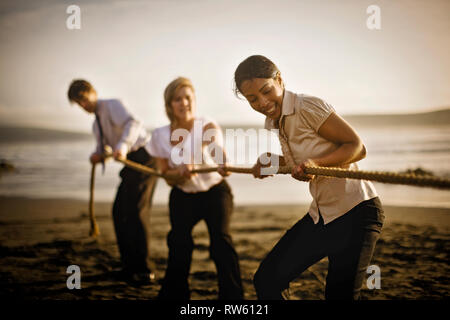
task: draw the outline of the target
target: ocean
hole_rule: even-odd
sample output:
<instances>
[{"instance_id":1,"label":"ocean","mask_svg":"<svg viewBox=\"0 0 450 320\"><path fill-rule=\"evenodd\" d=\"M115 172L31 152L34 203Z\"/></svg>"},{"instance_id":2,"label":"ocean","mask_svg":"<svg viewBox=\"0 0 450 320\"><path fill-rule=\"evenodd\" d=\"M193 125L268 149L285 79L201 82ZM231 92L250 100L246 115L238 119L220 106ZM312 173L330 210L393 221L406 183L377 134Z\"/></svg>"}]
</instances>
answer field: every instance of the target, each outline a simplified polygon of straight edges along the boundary
<instances>
[{"instance_id":1,"label":"ocean","mask_svg":"<svg viewBox=\"0 0 450 320\"><path fill-rule=\"evenodd\" d=\"M16 171L3 173L0 177L0 196L21 196L35 198L56 198L89 199L90 164L88 158L94 147L94 138L65 139L10 142L3 140L0 144L0 158L16 166ZM438 176L450 178L450 126L407 126L401 127L388 125L374 128L356 128L364 143L368 152L366 158L358 163L361 170L372 170L401 172L410 169L420 168L431 171ZM303 204L311 201L307 183L298 181L288 176L279 175L262 180L258 180L249 175L233 174L227 179L232 188L236 205L271 204ZM437 207L450 208L450 191L419 187L374 183L383 203L390 205ZM280 147L275 136L270 136L262 143L247 143L246 157L237 157L242 154L239 143L232 137L227 137L225 143L229 148L228 152L235 165L252 166L259 154L266 151L279 152ZM112 201L120 180L118 174L122 165L113 161L107 161L104 175L100 167L96 170L95 201ZM154 198L154 204L167 204L170 187L161 179L158 183Z\"/></svg>"}]
</instances>

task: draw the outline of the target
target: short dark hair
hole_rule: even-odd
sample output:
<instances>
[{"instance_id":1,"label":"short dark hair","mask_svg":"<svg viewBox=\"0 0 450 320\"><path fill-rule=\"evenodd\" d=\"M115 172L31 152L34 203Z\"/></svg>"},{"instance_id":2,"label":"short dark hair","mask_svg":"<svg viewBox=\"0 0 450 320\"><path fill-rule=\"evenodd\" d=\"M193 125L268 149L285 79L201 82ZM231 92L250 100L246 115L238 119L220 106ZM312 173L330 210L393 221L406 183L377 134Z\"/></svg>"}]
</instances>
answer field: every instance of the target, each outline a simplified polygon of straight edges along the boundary
<instances>
[{"instance_id":1,"label":"short dark hair","mask_svg":"<svg viewBox=\"0 0 450 320\"><path fill-rule=\"evenodd\" d=\"M256 78L275 79L280 72L277 66L269 59L261 55L254 55L247 58L239 64L235 72L234 77L234 81L235 85L234 90L236 96L239 97L239 93L243 94L241 93L240 87L244 81L249 80Z\"/></svg>"},{"instance_id":2,"label":"short dark hair","mask_svg":"<svg viewBox=\"0 0 450 320\"><path fill-rule=\"evenodd\" d=\"M73 102L77 102L80 98L82 98L83 94L92 90L94 90L93 86L88 81L81 79L77 79L73 80L69 87L68 93L68 97L69 101Z\"/></svg>"}]
</instances>

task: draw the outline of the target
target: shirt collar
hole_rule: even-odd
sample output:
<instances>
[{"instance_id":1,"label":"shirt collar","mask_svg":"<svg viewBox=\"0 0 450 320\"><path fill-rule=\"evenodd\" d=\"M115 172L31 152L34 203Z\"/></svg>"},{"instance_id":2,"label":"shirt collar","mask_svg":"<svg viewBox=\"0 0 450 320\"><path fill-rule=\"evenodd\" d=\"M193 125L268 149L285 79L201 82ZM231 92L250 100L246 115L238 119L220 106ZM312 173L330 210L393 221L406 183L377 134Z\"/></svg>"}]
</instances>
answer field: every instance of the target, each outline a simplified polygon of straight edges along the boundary
<instances>
[{"instance_id":1,"label":"shirt collar","mask_svg":"<svg viewBox=\"0 0 450 320\"><path fill-rule=\"evenodd\" d=\"M285 91L282 106L282 116L292 115L294 112L295 94L290 91L286 90Z\"/></svg>"}]
</instances>

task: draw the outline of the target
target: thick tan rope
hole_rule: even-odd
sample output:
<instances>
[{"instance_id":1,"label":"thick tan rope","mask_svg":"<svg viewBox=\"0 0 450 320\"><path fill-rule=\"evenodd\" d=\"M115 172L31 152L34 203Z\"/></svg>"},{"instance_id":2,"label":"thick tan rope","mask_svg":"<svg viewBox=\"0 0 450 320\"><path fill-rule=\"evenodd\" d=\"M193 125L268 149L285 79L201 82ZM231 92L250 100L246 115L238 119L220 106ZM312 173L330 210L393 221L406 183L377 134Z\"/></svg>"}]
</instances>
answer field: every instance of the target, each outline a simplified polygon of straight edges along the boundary
<instances>
[{"instance_id":1,"label":"thick tan rope","mask_svg":"<svg viewBox=\"0 0 450 320\"><path fill-rule=\"evenodd\" d=\"M450 189L450 179L440 178L436 177L418 176L411 174L401 174L393 172L363 171L347 170L347 169L327 167L306 167L304 171L307 174L343 178L369 180L384 183L410 185L414 186L431 187L442 189ZM157 170L147 167L126 159L118 159L118 161L138 171L162 177L168 177ZM238 173L253 174L253 168L233 167L226 166L226 171L231 172ZM194 169L190 172L194 173L207 173L217 171L218 167L209 167L207 168ZM278 169L277 174L291 174L292 170L292 166L280 166Z\"/></svg>"},{"instance_id":2,"label":"thick tan rope","mask_svg":"<svg viewBox=\"0 0 450 320\"><path fill-rule=\"evenodd\" d=\"M308 167L304 170L306 174L343 178L369 180L383 183L407 185L427 187L432 187L442 189L450 189L450 179L426 176L419 176L412 174L403 174L392 172L366 171L349 170L340 168L324 167ZM292 167L280 167L278 173L290 174L292 170Z\"/></svg>"}]
</instances>

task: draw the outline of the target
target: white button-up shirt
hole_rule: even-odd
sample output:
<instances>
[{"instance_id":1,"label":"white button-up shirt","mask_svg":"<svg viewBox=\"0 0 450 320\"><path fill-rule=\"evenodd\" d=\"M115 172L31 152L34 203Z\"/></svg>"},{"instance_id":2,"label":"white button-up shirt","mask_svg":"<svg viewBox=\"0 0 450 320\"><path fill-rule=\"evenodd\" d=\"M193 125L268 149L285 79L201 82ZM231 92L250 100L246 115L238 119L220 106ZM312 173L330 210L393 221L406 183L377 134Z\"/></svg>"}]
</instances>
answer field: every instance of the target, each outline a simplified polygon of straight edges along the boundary
<instances>
[{"instance_id":1,"label":"white button-up shirt","mask_svg":"<svg viewBox=\"0 0 450 320\"><path fill-rule=\"evenodd\" d=\"M219 127L212 119L205 117L196 117L193 128L188 132L183 141L175 146L171 144L171 130L170 125L163 126L154 130L150 141L146 146L147 152L154 157L168 160L168 164L170 168L175 168L183 163L188 164L194 164L194 169L201 168L213 167L217 165L211 154L207 145L203 145L204 139L204 127L208 124L213 123L217 128ZM192 176L182 184L176 186L187 193L195 193L208 191L212 187L222 181L223 177L217 172L211 172L207 173L200 173ZM210 129L215 139L215 144L221 149L223 146L223 138L221 130ZM185 153L189 154L186 160L182 159L178 159L178 161L174 161L173 157ZM198 163L192 158L197 158ZM196 149L195 145L200 147Z\"/></svg>"},{"instance_id":2,"label":"white button-up shirt","mask_svg":"<svg viewBox=\"0 0 450 320\"><path fill-rule=\"evenodd\" d=\"M340 146L318 135L319 128L331 114L335 112L333 107L319 98L302 94L296 94L285 90L279 122L279 132L282 151L288 165L298 164L307 159L321 157L336 150ZM377 196L376 191L371 181L317 176L309 184L311 194L313 198L309 211L314 223L318 223L321 214L326 224L341 216L363 201L368 200ZM265 129L275 129L274 121L266 117ZM358 171L357 163L340 167Z\"/></svg>"},{"instance_id":3,"label":"white button-up shirt","mask_svg":"<svg viewBox=\"0 0 450 320\"><path fill-rule=\"evenodd\" d=\"M120 150L124 156L125 155L130 152L135 151L146 144L150 138L150 136L140 122L134 119L119 100L115 99L101 100L99 98L97 106L96 113L99 117L99 119L102 129L104 146L109 145L114 150ZM97 144L95 152L100 154L102 153L100 139L100 132L96 121L93 122L93 131L96 138Z\"/></svg>"}]
</instances>

